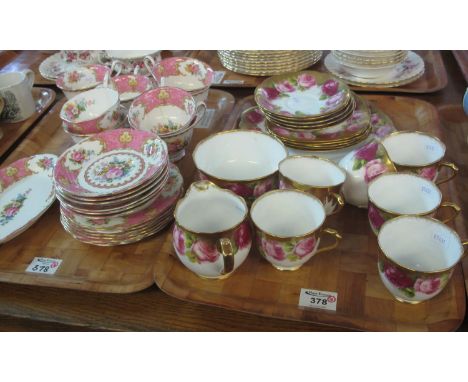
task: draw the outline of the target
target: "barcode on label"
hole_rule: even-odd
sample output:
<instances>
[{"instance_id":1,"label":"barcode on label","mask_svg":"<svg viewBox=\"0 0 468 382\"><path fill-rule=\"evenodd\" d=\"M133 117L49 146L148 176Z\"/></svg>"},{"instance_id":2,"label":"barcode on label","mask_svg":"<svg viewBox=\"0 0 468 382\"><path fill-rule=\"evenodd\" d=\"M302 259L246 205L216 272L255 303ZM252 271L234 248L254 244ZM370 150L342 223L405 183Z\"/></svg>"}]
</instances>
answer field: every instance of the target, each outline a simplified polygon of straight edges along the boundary
<instances>
[{"instance_id":1,"label":"barcode on label","mask_svg":"<svg viewBox=\"0 0 468 382\"><path fill-rule=\"evenodd\" d=\"M225 71L215 71L214 74L213 83L216 84L220 84L222 81L226 73Z\"/></svg>"},{"instance_id":2,"label":"barcode on label","mask_svg":"<svg viewBox=\"0 0 468 382\"><path fill-rule=\"evenodd\" d=\"M196 126L198 128L208 128L210 127L214 116L216 111L215 109L206 109L206 110L201 120L200 120Z\"/></svg>"},{"instance_id":3,"label":"barcode on label","mask_svg":"<svg viewBox=\"0 0 468 382\"><path fill-rule=\"evenodd\" d=\"M230 85L228 84L232 85L239 84L239 85L244 83L244 80L225 80L224 79L223 84Z\"/></svg>"},{"instance_id":4,"label":"barcode on label","mask_svg":"<svg viewBox=\"0 0 468 382\"><path fill-rule=\"evenodd\" d=\"M26 269L26 272L43 274L52 275L57 271L61 264L62 260L60 259L47 258L39 257L35 257Z\"/></svg>"},{"instance_id":5,"label":"barcode on label","mask_svg":"<svg viewBox=\"0 0 468 382\"><path fill-rule=\"evenodd\" d=\"M322 291L310 289L301 288L301 291L299 301L299 307L322 309L336 311L337 301L337 293L335 292Z\"/></svg>"}]
</instances>

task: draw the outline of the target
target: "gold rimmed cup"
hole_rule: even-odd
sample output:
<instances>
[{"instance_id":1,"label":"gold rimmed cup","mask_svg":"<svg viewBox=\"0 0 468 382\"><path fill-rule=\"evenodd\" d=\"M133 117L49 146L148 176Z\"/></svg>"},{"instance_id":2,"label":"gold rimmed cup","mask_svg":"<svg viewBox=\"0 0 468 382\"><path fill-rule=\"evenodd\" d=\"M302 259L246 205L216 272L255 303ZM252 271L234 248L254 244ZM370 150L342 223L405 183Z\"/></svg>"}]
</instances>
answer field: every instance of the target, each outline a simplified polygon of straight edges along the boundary
<instances>
[{"instance_id":1,"label":"gold rimmed cup","mask_svg":"<svg viewBox=\"0 0 468 382\"><path fill-rule=\"evenodd\" d=\"M374 233L377 235L382 225L387 221L401 215L410 215L434 217L441 209L446 208L452 211L451 215L447 218L442 220L444 224L454 219L461 211L460 207L454 203L446 201L442 203L442 194L436 185L431 181L412 173L387 173L381 175L370 182L368 186L368 216L370 225Z\"/></svg>"},{"instance_id":2,"label":"gold rimmed cup","mask_svg":"<svg viewBox=\"0 0 468 382\"><path fill-rule=\"evenodd\" d=\"M340 234L335 230L322 227L326 217L325 207L317 197L298 190L288 190L284 189L271 191L258 198L251 207L250 215L256 230L257 246L260 254L278 270L297 270L315 255L319 253L331 250L337 247L341 238ZM324 234L331 235L335 239L331 245L319 248L322 238Z\"/></svg>"},{"instance_id":3,"label":"gold rimmed cup","mask_svg":"<svg viewBox=\"0 0 468 382\"><path fill-rule=\"evenodd\" d=\"M401 216L388 221L382 226L378 235L379 254L378 259L378 269L380 277L385 287L398 301L413 304L417 304L435 297L445 288L453 273L454 268L460 261L464 255L464 247L468 246L468 241L462 242L456 232L439 221L428 217L408 216Z\"/></svg>"},{"instance_id":4,"label":"gold rimmed cup","mask_svg":"<svg viewBox=\"0 0 468 382\"><path fill-rule=\"evenodd\" d=\"M413 172L429 180L434 181L437 185L447 182L455 177L458 171L458 167L452 162L443 161L443 157L445 156L446 148L445 144L438 138L428 133L416 131L399 131L393 133L382 139L382 143L387 151L390 158L395 165L398 171L408 171ZM438 179L439 171L445 167L449 170L449 175L442 179Z\"/></svg>"},{"instance_id":5,"label":"gold rimmed cup","mask_svg":"<svg viewBox=\"0 0 468 382\"><path fill-rule=\"evenodd\" d=\"M182 264L202 278L216 279L225 278L232 274L245 260L250 250L252 241L251 229L248 219L248 208L244 199L229 190L223 189L208 181L198 181L191 185L184 198L178 201L174 214L176 222L173 231L173 246L178 257Z\"/></svg>"},{"instance_id":6,"label":"gold rimmed cup","mask_svg":"<svg viewBox=\"0 0 468 382\"><path fill-rule=\"evenodd\" d=\"M279 185L280 189L296 189L308 193L317 197L322 203L328 216L338 213L343 207L345 203L341 192L341 188L346 179L346 172L334 163L327 159L314 156L290 156L279 163Z\"/></svg>"}]
</instances>

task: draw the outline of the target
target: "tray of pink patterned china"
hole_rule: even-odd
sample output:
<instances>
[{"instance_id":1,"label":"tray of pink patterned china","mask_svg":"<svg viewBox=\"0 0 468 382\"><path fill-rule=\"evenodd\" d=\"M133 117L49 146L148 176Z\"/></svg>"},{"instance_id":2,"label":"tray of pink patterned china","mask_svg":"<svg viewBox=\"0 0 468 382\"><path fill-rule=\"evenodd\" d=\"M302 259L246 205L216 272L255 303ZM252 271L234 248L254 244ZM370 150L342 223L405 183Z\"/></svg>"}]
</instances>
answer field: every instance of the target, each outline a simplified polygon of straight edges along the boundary
<instances>
[{"instance_id":1,"label":"tray of pink patterned china","mask_svg":"<svg viewBox=\"0 0 468 382\"><path fill-rule=\"evenodd\" d=\"M153 133L137 129L117 128L87 136L75 143L73 137L63 129L60 113L66 100L58 102L6 160L0 170L0 181L4 189L3 173L17 180L18 188L1 196L0 214L9 222L0 227L2 236L6 227L11 225L18 236L10 236L0 246L0 281L5 282L112 293L132 293L153 285L152 267L173 217L175 204L191 181L194 171L190 154L175 163L169 163L169 146ZM223 126L235 102L233 96L220 90L210 90L206 102L206 112L192 128L193 137L186 148L190 153L197 142ZM39 175L32 174L33 186L29 187L26 178L18 179L25 170L15 168L26 162L34 165L38 160L25 159L40 153L50 153L59 157L51 178L41 175L41 183L36 182ZM54 261L54 273L43 274L34 272L32 263ZM46 197L50 183L54 184L58 202ZM45 200L34 209L29 208L33 195ZM18 228L12 226L13 219L18 221ZM42 191L34 192L39 185Z\"/></svg>"},{"instance_id":2,"label":"tray of pink patterned china","mask_svg":"<svg viewBox=\"0 0 468 382\"><path fill-rule=\"evenodd\" d=\"M466 298L461 264L466 234L458 206L457 179L449 181L456 173L453 163L447 175L439 164L445 153L444 138L437 111L430 103L406 97L367 95L361 98L371 105L372 141L352 152L351 167L341 168L328 159L310 157L286 156L274 136L246 127L259 124L258 112L242 121L243 112L256 105L252 96L238 102L225 127L226 131L200 142L194 152L194 160L202 180L192 184L175 209L175 225L172 232L168 232L154 266L154 280L165 293L182 300L265 316L325 324L348 329L378 331L439 331L456 330L463 321L466 307ZM377 183L372 192L372 202L399 201L400 215L406 210L422 209L417 216L401 216L388 220L386 213L377 216L369 200L369 210L345 203L337 188L345 181L344 170L366 180L365 189L381 179L386 185L391 178L399 191L393 199ZM414 166L407 170L420 175L394 174L404 151L394 147L388 141L396 137L417 149L421 167ZM307 184L312 178L299 171L306 166L323 175L315 188ZM280 189L270 191L273 176L271 163L278 163ZM435 165L437 170L429 175L419 170ZM421 207L421 197L432 207ZM437 156L437 162L425 163L425 156L431 160ZM327 193L334 198L335 204L326 200ZM402 134L406 129L420 133ZM219 145L229 139L230 145ZM426 146L432 149L424 155ZM415 191L403 193L403 189Z\"/></svg>"}]
</instances>

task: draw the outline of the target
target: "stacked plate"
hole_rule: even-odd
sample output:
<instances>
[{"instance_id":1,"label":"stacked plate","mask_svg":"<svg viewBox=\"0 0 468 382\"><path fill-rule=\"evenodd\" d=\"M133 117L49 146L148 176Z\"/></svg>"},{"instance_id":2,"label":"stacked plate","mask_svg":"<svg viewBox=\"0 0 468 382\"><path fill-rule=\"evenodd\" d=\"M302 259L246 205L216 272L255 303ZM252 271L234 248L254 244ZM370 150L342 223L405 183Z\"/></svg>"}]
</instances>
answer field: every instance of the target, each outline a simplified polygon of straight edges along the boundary
<instances>
[{"instance_id":1,"label":"stacked plate","mask_svg":"<svg viewBox=\"0 0 468 382\"><path fill-rule=\"evenodd\" d=\"M366 139L371 132L370 119L370 113L367 103L354 94L345 83L326 73L310 71L304 71L295 73L268 78L255 89L255 100L259 108L264 115L266 129L282 141L286 146L306 150L336 150L354 145Z\"/></svg>"},{"instance_id":2,"label":"stacked plate","mask_svg":"<svg viewBox=\"0 0 468 382\"><path fill-rule=\"evenodd\" d=\"M356 51L334 50L325 58L325 65L328 70L348 83L360 86L368 86L391 87L400 86L414 81L420 77L424 72L424 62L419 55L410 51L397 50L381 51Z\"/></svg>"},{"instance_id":3,"label":"stacked plate","mask_svg":"<svg viewBox=\"0 0 468 382\"><path fill-rule=\"evenodd\" d=\"M268 76L297 71L310 67L320 60L323 51L311 50L218 50L218 56L222 65L226 68L232 71L243 74L259 76Z\"/></svg>"},{"instance_id":4,"label":"stacked plate","mask_svg":"<svg viewBox=\"0 0 468 382\"><path fill-rule=\"evenodd\" d=\"M58 160L54 171L55 191L61 205L61 222L65 229L78 240L88 243L103 246L124 244L138 241L163 229L172 219L172 211L182 190L182 179L176 166L169 167L167 145L153 133L124 129L118 129L97 134L84 140L65 151Z\"/></svg>"}]
</instances>

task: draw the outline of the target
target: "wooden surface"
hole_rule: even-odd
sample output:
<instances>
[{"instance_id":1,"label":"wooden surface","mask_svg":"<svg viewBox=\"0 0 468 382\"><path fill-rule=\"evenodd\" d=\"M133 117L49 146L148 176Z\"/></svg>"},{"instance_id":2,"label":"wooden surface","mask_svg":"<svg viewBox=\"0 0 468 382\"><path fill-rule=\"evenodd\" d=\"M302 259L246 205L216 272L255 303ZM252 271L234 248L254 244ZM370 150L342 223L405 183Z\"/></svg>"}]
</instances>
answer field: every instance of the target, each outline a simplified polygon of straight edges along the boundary
<instances>
[{"instance_id":1,"label":"wooden surface","mask_svg":"<svg viewBox=\"0 0 468 382\"><path fill-rule=\"evenodd\" d=\"M443 89L447 84L447 74L442 57L439 51L415 51L424 59L425 65L425 72L422 77L410 84L395 88L371 87L365 87L351 86L352 89L361 92L376 92L376 91L388 93L431 93ZM193 51L192 56L206 62L216 71L225 71L224 80L231 81L239 81L237 82L221 83L212 86L221 87L232 87L236 88L255 87L259 85L266 77L252 76L244 75L233 72L223 67L215 51ZM327 71L322 61L330 51L325 51L320 61L311 67L310 70Z\"/></svg>"},{"instance_id":2,"label":"wooden surface","mask_svg":"<svg viewBox=\"0 0 468 382\"><path fill-rule=\"evenodd\" d=\"M275 269L259 255L256 249L252 250L243 265L228 279L216 281L202 279L191 272L174 256L171 232L167 237L154 268L155 279L158 286L171 296L190 301L272 317L323 323L350 329L365 330L434 330L456 330L462 322L465 314L465 291L461 266L457 266L452 279L446 289L437 297L427 302L414 306L403 304L395 300L382 283L377 270L378 243L369 226L366 210L347 205L338 215L326 220L323 226L337 229L344 236L338 249L315 256L296 272L281 272ZM364 96L391 117L397 129L426 131L441 136L437 111L431 104L410 98L389 96ZM322 310L307 310L297 307L301 288L338 292L337 312L333 314ZM455 187L442 187L445 199L452 200ZM227 124L226 129L232 128Z\"/></svg>"},{"instance_id":3,"label":"wooden surface","mask_svg":"<svg viewBox=\"0 0 468 382\"><path fill-rule=\"evenodd\" d=\"M5 159L14 147L16 143L26 136L28 132L32 127L50 107L53 103L56 97L56 94L54 90L46 88L34 87L32 92L36 105L36 111L31 117L24 121L13 123L7 123L0 120L0 128L3 132L3 136L0 140L0 164Z\"/></svg>"},{"instance_id":4,"label":"wooden surface","mask_svg":"<svg viewBox=\"0 0 468 382\"><path fill-rule=\"evenodd\" d=\"M28 230L14 239L0 246L0 281L40 286L49 286L112 293L127 293L139 291L148 287L154 283L152 275L152 266L158 253L159 242L164 240L165 233L157 235L134 244L111 247L98 247L82 243L72 238L62 227L59 220L59 204L57 200L50 209ZM73 144L71 138L62 128L59 113L65 99L55 104L48 114L34 130L10 156L5 162L6 164L23 157L39 153L50 153L58 155ZM213 111L212 118L207 126L195 129L195 137L189 147L194 147L197 137L203 137L213 130L209 127L218 126L220 121L231 111L234 104L234 96L220 90L211 90L206 104L208 109ZM55 275L38 275L25 272L25 270L34 257L48 257L62 259L62 263ZM190 175L194 172L191 157L187 157L179 163L182 172Z\"/></svg>"},{"instance_id":5,"label":"wooden surface","mask_svg":"<svg viewBox=\"0 0 468 382\"><path fill-rule=\"evenodd\" d=\"M468 84L468 52L467 50L459 51L454 50L452 52L466 81Z\"/></svg>"},{"instance_id":6,"label":"wooden surface","mask_svg":"<svg viewBox=\"0 0 468 382\"><path fill-rule=\"evenodd\" d=\"M67 327L74 330L105 330L202 331L332 331L342 330L336 327L320 324L270 318L183 301L170 297L154 286L138 293L126 295L103 294L63 289L0 283L0 317L7 318L0 322L0 329L8 330L14 328L16 322L26 330L62 330ZM441 51L449 79L447 87L435 93L413 95L412 97L428 101L437 106L460 103L466 88L466 83L451 51ZM458 155L458 149L468 153L468 144L456 137L451 130L446 132L447 156L449 160L455 160ZM228 90L239 100L253 93L251 88L233 88ZM461 170L454 184L467 184L468 174ZM466 318L459 330L468 330L468 322ZM464 211L468 211L468 204L463 204Z\"/></svg>"},{"instance_id":7,"label":"wooden surface","mask_svg":"<svg viewBox=\"0 0 468 382\"><path fill-rule=\"evenodd\" d=\"M450 159L458 164L460 176L465 180L468 173L468 117L461 106L457 105L446 105L439 108L439 112L443 129L448 134L445 134L445 140L449 147L457 147L450 154ZM468 211L466 207L468 204L468 182L466 181L458 181L453 184L456 188L456 195L460 198L454 202L465 207L462 211L462 217L457 221L460 225L458 230L465 233L461 238L467 240L468 238L468 232L466 224L468 220ZM466 290L468 296L468 255L462 262ZM460 227L463 223L464 227Z\"/></svg>"}]
</instances>

